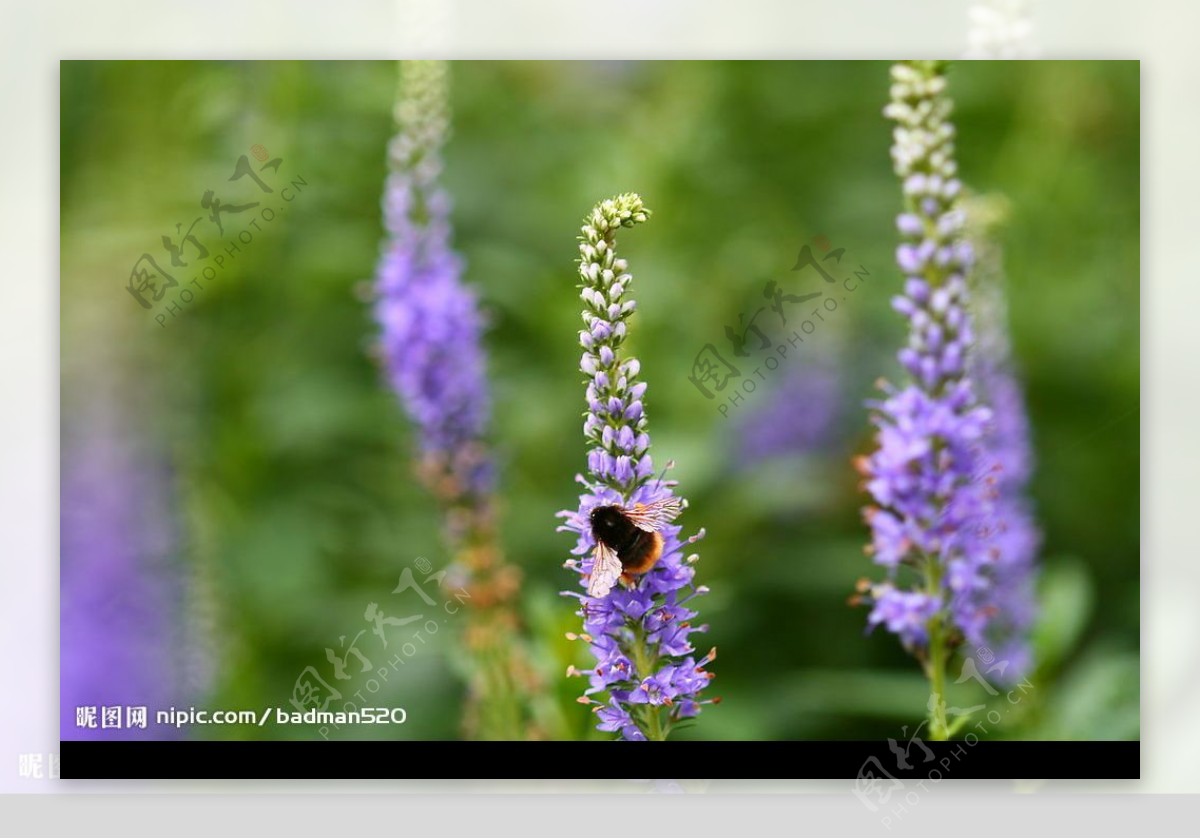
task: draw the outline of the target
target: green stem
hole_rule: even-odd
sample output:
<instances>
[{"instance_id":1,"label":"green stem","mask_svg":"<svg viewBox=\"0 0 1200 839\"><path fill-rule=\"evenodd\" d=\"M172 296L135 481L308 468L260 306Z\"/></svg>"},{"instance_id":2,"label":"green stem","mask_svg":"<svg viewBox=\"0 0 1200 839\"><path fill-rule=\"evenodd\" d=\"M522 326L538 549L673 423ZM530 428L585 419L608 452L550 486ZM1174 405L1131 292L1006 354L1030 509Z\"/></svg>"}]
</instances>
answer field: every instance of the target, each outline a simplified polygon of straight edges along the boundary
<instances>
[{"instance_id":1,"label":"green stem","mask_svg":"<svg viewBox=\"0 0 1200 839\"><path fill-rule=\"evenodd\" d=\"M931 696L929 712L929 739L939 741L946 740L949 736L948 726L945 714L946 703L945 690L945 675L947 651L945 641L942 617L940 613L930 618L928 625L929 641L929 657L927 670L931 685ZM929 557L927 561L927 590L930 595L936 597L939 592L941 577L941 569L936 557Z\"/></svg>"},{"instance_id":2,"label":"green stem","mask_svg":"<svg viewBox=\"0 0 1200 839\"><path fill-rule=\"evenodd\" d=\"M635 631L634 640L629 651L634 667L636 675L639 681L654 674L658 659L647 648L644 634L639 626ZM667 739L668 730L664 726L660 715L661 707L646 704L642 708L643 723L640 727L649 741L663 741Z\"/></svg>"},{"instance_id":3,"label":"green stem","mask_svg":"<svg viewBox=\"0 0 1200 839\"><path fill-rule=\"evenodd\" d=\"M497 588L504 566L489 511L482 507L466 506L460 510L466 517L466 528L452 539L460 561L470 575L474 595L484 595L470 604L465 631L471 639L467 652L472 675L466 717L465 735L471 739L507 741L528 739L533 722L529 705L531 690L525 679L525 652L522 646L520 631L508 617L515 611L511 596L501 597ZM480 566L472 561L482 553L490 558Z\"/></svg>"},{"instance_id":4,"label":"green stem","mask_svg":"<svg viewBox=\"0 0 1200 839\"><path fill-rule=\"evenodd\" d=\"M485 692L475 700L480 707L480 722L478 734L480 739L509 741L524 739L525 733L522 729L522 711L519 694L508 670L512 653L509 638L500 638L491 649L482 652L479 663Z\"/></svg>"},{"instance_id":5,"label":"green stem","mask_svg":"<svg viewBox=\"0 0 1200 839\"><path fill-rule=\"evenodd\" d=\"M649 741L666 741L666 732L662 726L659 714L660 708L656 706L646 706L647 726L646 736Z\"/></svg>"},{"instance_id":6,"label":"green stem","mask_svg":"<svg viewBox=\"0 0 1200 839\"><path fill-rule=\"evenodd\" d=\"M931 685L931 700L929 733L930 739L939 741L948 739L948 726L945 714L945 647L939 618L933 618L930 623L930 647L929 674Z\"/></svg>"}]
</instances>

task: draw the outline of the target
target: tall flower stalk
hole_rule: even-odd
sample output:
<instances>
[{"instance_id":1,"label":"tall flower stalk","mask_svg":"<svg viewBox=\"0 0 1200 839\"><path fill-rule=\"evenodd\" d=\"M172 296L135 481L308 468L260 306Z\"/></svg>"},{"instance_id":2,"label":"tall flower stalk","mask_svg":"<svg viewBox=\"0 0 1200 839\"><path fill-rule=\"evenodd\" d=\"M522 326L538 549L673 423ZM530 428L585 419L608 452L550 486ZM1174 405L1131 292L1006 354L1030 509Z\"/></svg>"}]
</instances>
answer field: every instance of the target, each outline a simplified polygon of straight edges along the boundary
<instances>
[{"instance_id":1,"label":"tall flower stalk","mask_svg":"<svg viewBox=\"0 0 1200 839\"><path fill-rule=\"evenodd\" d=\"M946 715L945 678L949 658L959 644L983 645L994 612L991 566L996 553L990 536L996 480L983 450L991 413L977 399L967 362L974 343L966 277L973 260L972 248L963 238L965 216L957 204L961 188L956 171L944 62L908 61L892 67L891 101L883 113L895 122L892 151L895 172L902 181L905 206L896 223L902 238L896 261L905 277L903 293L892 304L909 322L909 341L897 356L908 377L903 386L882 385L886 398L873 404L878 448L858 464L875 504L864 511L873 535L868 551L887 572L884 582L860 584L860 591L870 605L869 626L885 625L922 663L931 685L928 736L946 740L953 732Z\"/></svg>"},{"instance_id":2,"label":"tall flower stalk","mask_svg":"<svg viewBox=\"0 0 1200 839\"><path fill-rule=\"evenodd\" d=\"M571 666L568 676L586 676L590 684L579 699L598 713L598 730L617 733L622 740L665 740L673 728L699 713L702 705L713 701L698 698L713 676L704 668L716 657L715 649L698 658L689 636L708 628L694 623L697 613L686 605L708 588L694 585L696 555L683 556L685 547L703 536L703 530L683 541L679 525L666 524L656 530L662 540L661 556L647 573L630 577L601 596L588 596L588 583L596 567L597 542L591 524L593 510L611 505L628 510L663 504L679 510L687 504L673 493L674 482L655 477L645 407L646 383L639 381L640 363L622 351L636 303L628 295L632 280L626 261L615 256L616 235L620 230L645 222L651 214L637 194L624 194L599 203L583 221L579 266L584 329L578 334L583 351L580 367L586 378L585 438L589 444L587 476L576 476L584 487L577 510L560 512L566 523L558 529L576 533L579 538L566 567L577 573L582 590L563 593L580 601L583 632L567 636L585 642L596 664L585 674Z\"/></svg>"},{"instance_id":3,"label":"tall flower stalk","mask_svg":"<svg viewBox=\"0 0 1200 839\"><path fill-rule=\"evenodd\" d=\"M389 145L390 168L383 205L387 237L377 272L375 316L380 328L381 353L389 381L416 426L420 461L418 474L442 505L448 544L471 594L464 637L472 672L465 729L468 735L489 739L521 739L532 734L527 698L535 694L537 680L522 651L513 603L520 583L517 569L505 562L498 544L494 511L494 467L485 439L489 415L489 400L482 340L483 322L474 293L462 282L463 260L451 248L450 197L441 185L442 150L449 131L446 65L437 61L400 62L400 91L395 110L398 132Z\"/></svg>"}]
</instances>

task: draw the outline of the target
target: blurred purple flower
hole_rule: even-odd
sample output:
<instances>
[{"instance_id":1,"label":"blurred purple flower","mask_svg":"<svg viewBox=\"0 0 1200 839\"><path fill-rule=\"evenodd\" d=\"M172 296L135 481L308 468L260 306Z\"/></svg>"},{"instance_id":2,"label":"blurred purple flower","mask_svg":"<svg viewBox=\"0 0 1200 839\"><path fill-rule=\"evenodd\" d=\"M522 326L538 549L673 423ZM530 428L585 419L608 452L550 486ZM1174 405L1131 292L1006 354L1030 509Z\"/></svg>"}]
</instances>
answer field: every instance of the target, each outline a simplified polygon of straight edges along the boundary
<instances>
[{"instance_id":1,"label":"blurred purple flower","mask_svg":"<svg viewBox=\"0 0 1200 839\"><path fill-rule=\"evenodd\" d=\"M389 381L418 427L420 446L433 480L451 480L450 494L485 494L492 486L492 466L481 445L489 410L481 337L484 325L473 293L461 280L463 262L451 248L450 199L439 183L442 167L441 150L447 136L446 68L440 61L401 62L401 97L395 111L399 129L388 150L391 164L383 205L388 236L377 271L375 317L381 328L381 350Z\"/></svg>"},{"instance_id":2,"label":"blurred purple flower","mask_svg":"<svg viewBox=\"0 0 1200 839\"><path fill-rule=\"evenodd\" d=\"M684 547L702 537L703 531L683 541L680 527L670 523L659 531L664 541L661 559L630 587L616 586L606 596L593 598L585 594L595 543L588 519L596 506L648 504L673 496L672 483L655 478L644 406L646 384L638 381L641 366L635 358L622 359L620 352L635 302L625 296L632 279L625 261L614 256L615 232L646 220L649 214L638 195L626 194L600 203L585 220L580 251L584 329L579 336L584 352L580 364L587 380L584 434L592 446L588 454L589 476L577 478L585 486L577 510L560 512L566 523L558 529L577 533L577 542L567 566L578 573L583 592L563 592L582 601L583 634L596 661L582 700L592 704L600 718L599 730L619 733L624 740L665 739L673 723L697 715L703 702L698 697L713 675L704 669L716 652L698 658L688 636L708 628L692 623L698 614L686 605L707 588L693 586L695 554L684 558Z\"/></svg>"},{"instance_id":3,"label":"blurred purple flower","mask_svg":"<svg viewBox=\"0 0 1200 839\"><path fill-rule=\"evenodd\" d=\"M993 551L991 600L995 614L988 628L989 643L1007 663L1000 680L1012 683L1027 675L1033 664L1028 635L1036 614L1035 580L1037 555L1042 540L1026 490L1034 467L1031 436L1022 388L1014 368L1009 341L1000 248L989 235L988 220L999 221L984 197L973 201L979 211L971 226L980 256L973 285L978 337L977 350L971 358L971 372L979 387L981 399L992 408L993 418L985 439L985 470L994 476L995 496L990 537Z\"/></svg>"},{"instance_id":4,"label":"blurred purple flower","mask_svg":"<svg viewBox=\"0 0 1200 839\"><path fill-rule=\"evenodd\" d=\"M182 634L185 604L181 569L174 565L171 516L164 499L170 491L165 471L150 464L127 427L117 427L101 408L88 416L89 425L64 431L60 523L60 735L62 739L171 739L181 735L174 726L155 724L155 712L184 704L186 668L195 645ZM129 717L129 708L145 708L145 727L137 726ZM104 708L118 708L119 728L105 722Z\"/></svg>"},{"instance_id":5,"label":"blurred purple flower","mask_svg":"<svg viewBox=\"0 0 1200 839\"><path fill-rule=\"evenodd\" d=\"M919 591L904 591L886 583L877 587L873 596L873 607L868 620L873 625L882 624L889 631L899 636L907 646L923 646L928 640L927 623L941 608L940 599Z\"/></svg>"},{"instance_id":6,"label":"blurred purple flower","mask_svg":"<svg viewBox=\"0 0 1200 839\"><path fill-rule=\"evenodd\" d=\"M780 457L818 453L835 439L842 410L842 386L839 367L831 358L807 363L796 362L786 372L780 385L768 398L740 421L737 431L742 464L752 465Z\"/></svg>"},{"instance_id":7,"label":"blurred purple flower","mask_svg":"<svg viewBox=\"0 0 1200 839\"><path fill-rule=\"evenodd\" d=\"M482 337L484 323L473 291L462 281L463 261L451 248L450 195L440 186L442 151L449 128L446 63L438 61L401 61L401 87L395 110L398 132L389 146L390 170L383 203L387 238L377 272L375 317L381 328L381 351L389 381L417 428L421 455L420 478L441 503L447 542L454 555L451 573L471 589L467 626L462 636L471 669L464 722L467 737L506 740L536 736L538 727L530 699L540 694L538 673L527 660L513 603L520 588L520 570L503 560L493 502L495 483L493 458L484 440L489 418L489 397Z\"/></svg>"}]
</instances>

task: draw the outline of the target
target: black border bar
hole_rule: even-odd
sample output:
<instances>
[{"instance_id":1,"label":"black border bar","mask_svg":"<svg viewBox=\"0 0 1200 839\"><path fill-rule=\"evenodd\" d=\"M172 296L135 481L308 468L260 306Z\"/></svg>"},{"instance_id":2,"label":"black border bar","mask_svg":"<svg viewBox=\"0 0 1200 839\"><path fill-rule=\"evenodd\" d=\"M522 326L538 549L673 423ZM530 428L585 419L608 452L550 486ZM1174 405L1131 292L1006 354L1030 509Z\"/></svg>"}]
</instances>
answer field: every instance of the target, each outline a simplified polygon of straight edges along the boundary
<instances>
[{"instance_id":1,"label":"black border bar","mask_svg":"<svg viewBox=\"0 0 1200 839\"><path fill-rule=\"evenodd\" d=\"M679 775L756 779L923 779L1140 779L1140 741L990 741L971 739L949 742L913 743L864 740L822 741L674 741L660 744L599 741L493 742L459 741L61 741L61 779L447 779L460 778L537 779L565 775L602 779L620 779L666 771Z\"/></svg>"}]
</instances>

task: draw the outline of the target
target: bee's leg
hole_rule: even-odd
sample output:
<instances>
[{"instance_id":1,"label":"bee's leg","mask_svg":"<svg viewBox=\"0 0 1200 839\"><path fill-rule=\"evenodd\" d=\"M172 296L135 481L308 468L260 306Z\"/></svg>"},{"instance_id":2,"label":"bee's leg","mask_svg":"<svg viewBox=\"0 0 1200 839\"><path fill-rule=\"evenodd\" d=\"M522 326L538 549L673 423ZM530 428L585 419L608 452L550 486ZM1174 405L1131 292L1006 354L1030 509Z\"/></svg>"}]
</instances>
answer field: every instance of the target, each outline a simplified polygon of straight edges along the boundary
<instances>
[{"instance_id":1,"label":"bee's leg","mask_svg":"<svg viewBox=\"0 0 1200 839\"><path fill-rule=\"evenodd\" d=\"M627 572L622 572L619 579L625 588L632 588L636 583L635 577Z\"/></svg>"}]
</instances>

